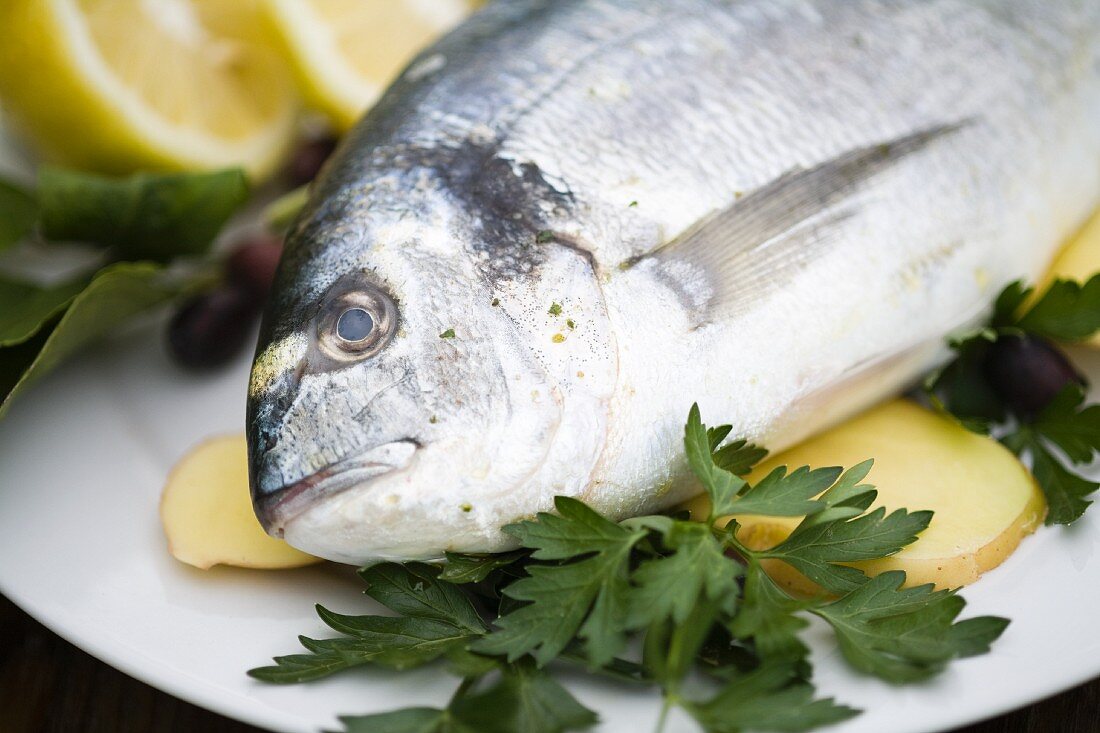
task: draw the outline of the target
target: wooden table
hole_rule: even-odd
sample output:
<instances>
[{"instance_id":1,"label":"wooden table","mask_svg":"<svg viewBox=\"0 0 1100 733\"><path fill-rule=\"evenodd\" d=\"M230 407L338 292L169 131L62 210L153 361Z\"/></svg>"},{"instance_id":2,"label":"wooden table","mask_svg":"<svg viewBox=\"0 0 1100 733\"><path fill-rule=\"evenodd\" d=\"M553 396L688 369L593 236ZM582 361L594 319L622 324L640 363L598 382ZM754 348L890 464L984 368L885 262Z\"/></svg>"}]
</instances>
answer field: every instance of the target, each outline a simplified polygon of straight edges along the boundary
<instances>
[{"instance_id":1,"label":"wooden table","mask_svg":"<svg viewBox=\"0 0 1100 733\"><path fill-rule=\"evenodd\" d=\"M0 732L7 733L262 733L256 728L216 715L143 684L80 651L36 622L0 595ZM1100 679L1017 712L960 730L956 733L1095 733L1100 730Z\"/></svg>"}]
</instances>

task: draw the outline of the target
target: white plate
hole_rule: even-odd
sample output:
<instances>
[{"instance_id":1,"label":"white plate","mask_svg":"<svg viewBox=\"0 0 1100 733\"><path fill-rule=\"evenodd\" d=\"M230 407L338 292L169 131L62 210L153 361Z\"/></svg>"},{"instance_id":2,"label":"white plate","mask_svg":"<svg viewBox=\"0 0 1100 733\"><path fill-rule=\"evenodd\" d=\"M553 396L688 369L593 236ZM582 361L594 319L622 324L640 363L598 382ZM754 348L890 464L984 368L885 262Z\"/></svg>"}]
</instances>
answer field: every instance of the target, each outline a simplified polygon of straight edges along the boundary
<instances>
[{"instance_id":1,"label":"white plate","mask_svg":"<svg viewBox=\"0 0 1100 733\"><path fill-rule=\"evenodd\" d=\"M171 365L160 346L161 330L150 328L117 341L63 368L26 395L0 424L0 591L63 637L136 678L217 712L279 731L310 731L335 727L335 714L376 712L412 704L443 704L456 683L435 669L406 672L361 669L308 685L272 686L253 681L243 673L274 655L295 652L297 634L327 635L312 609L317 601L342 612L372 612L351 569L331 565L277 573L220 568L202 573L169 558L156 515L160 488L171 465L187 449L209 435L242 430L247 358L243 357L229 371L210 377L189 377ZM926 684L895 687L847 671L830 636L817 626L810 629L819 690L866 710L865 714L830 730L840 733L921 733L944 730L1015 708L1100 675L1100 563L1095 540L1100 534L1100 509L1071 529L1042 529L1002 566L966 592L967 615L997 613L1014 620L990 655L954 663L946 673ZM601 731L651 730L659 705L654 695L590 678L566 676L578 699L601 714ZM1100 356L1084 354L1087 371L1100 378ZM694 731L688 720L675 718L667 731Z\"/></svg>"}]
</instances>

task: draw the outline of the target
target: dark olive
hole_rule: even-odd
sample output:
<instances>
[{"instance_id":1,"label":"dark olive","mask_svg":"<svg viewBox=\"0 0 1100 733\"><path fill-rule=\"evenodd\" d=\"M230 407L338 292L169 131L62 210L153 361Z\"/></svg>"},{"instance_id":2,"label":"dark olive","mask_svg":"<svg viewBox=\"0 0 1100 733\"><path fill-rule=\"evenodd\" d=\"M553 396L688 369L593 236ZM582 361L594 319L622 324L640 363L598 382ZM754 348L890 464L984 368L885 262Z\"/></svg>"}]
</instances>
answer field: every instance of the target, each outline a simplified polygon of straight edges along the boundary
<instances>
[{"instance_id":1,"label":"dark olive","mask_svg":"<svg viewBox=\"0 0 1100 733\"><path fill-rule=\"evenodd\" d=\"M227 278L233 284L254 294L261 305L270 291L282 251L282 240L277 236L265 233L252 236L244 240L230 251L225 263Z\"/></svg>"},{"instance_id":2,"label":"dark olive","mask_svg":"<svg viewBox=\"0 0 1100 733\"><path fill-rule=\"evenodd\" d=\"M227 363L243 349L259 311L256 296L243 288L227 285L199 294L185 302L170 321L168 329L168 343L170 352L176 361L184 367L199 369L213 368Z\"/></svg>"},{"instance_id":3,"label":"dark olive","mask_svg":"<svg viewBox=\"0 0 1100 733\"><path fill-rule=\"evenodd\" d=\"M989 349L984 366L985 375L990 385L1010 409L1023 417L1033 417L1045 408L1064 388L1073 383L1084 385L1084 378L1077 372L1063 353L1050 342L1038 336L1025 335L1021 336L1003 336Z\"/></svg>"},{"instance_id":4,"label":"dark olive","mask_svg":"<svg viewBox=\"0 0 1100 733\"><path fill-rule=\"evenodd\" d=\"M312 181L317 175L323 165L336 147L337 139L331 136L325 136L302 141L292 152L287 165L287 176L291 185L296 187L304 185Z\"/></svg>"}]
</instances>

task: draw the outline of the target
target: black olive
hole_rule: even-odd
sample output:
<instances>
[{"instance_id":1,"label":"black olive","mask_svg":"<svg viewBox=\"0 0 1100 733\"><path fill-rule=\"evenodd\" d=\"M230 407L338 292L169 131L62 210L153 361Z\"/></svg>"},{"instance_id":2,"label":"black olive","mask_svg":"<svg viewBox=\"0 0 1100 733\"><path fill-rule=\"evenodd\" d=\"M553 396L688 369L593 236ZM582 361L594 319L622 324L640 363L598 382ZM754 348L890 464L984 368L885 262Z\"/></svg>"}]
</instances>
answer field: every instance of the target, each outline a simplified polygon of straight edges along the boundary
<instances>
[{"instance_id":1,"label":"black olive","mask_svg":"<svg viewBox=\"0 0 1100 733\"><path fill-rule=\"evenodd\" d=\"M323 165L336 147L337 139L331 136L324 136L303 141L293 150L287 164L286 173L289 183L296 187L308 184L315 178Z\"/></svg>"},{"instance_id":2,"label":"black olive","mask_svg":"<svg viewBox=\"0 0 1100 733\"><path fill-rule=\"evenodd\" d=\"M259 311L258 302L254 294L242 288L230 285L220 287L197 295L183 303L170 322L168 329L169 350L176 361L183 366L194 369L205 369L224 365L242 350Z\"/></svg>"},{"instance_id":3,"label":"black olive","mask_svg":"<svg viewBox=\"0 0 1100 733\"><path fill-rule=\"evenodd\" d=\"M227 278L233 284L254 294L262 305L272 286L276 270L282 251L282 241L279 237L269 234L259 234L246 239L231 250L225 262Z\"/></svg>"},{"instance_id":4,"label":"black olive","mask_svg":"<svg viewBox=\"0 0 1100 733\"><path fill-rule=\"evenodd\" d=\"M1074 383L1084 385L1085 381L1061 351L1046 339L1032 335L1002 336L989 349L984 366L985 375L990 385L1010 409L1022 417L1029 418L1039 413L1067 386Z\"/></svg>"}]
</instances>

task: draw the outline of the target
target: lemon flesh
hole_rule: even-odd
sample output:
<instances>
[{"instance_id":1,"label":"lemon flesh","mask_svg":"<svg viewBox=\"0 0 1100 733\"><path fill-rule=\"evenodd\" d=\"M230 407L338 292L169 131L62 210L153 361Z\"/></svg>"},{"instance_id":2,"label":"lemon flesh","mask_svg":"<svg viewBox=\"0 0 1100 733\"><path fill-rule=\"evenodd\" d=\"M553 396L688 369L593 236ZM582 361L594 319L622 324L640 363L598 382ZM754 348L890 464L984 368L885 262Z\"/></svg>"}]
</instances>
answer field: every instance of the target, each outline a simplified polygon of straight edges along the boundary
<instances>
[{"instance_id":1,"label":"lemon flesh","mask_svg":"<svg viewBox=\"0 0 1100 733\"><path fill-rule=\"evenodd\" d=\"M327 115L338 129L345 130L354 123L418 52L463 19L476 4L470 0L263 0L267 19L274 34L282 40L284 52L294 68L302 93L310 104Z\"/></svg>"},{"instance_id":2,"label":"lemon flesh","mask_svg":"<svg viewBox=\"0 0 1100 733\"><path fill-rule=\"evenodd\" d=\"M171 0L6 0L0 4L0 27L5 28L5 42L0 48L0 93L7 115L53 159L77 167L111 173L126 173L141 169L178 170L241 166L255 179L271 172L293 138L298 102L284 62L256 36L233 35L231 21L238 30L249 27L243 3L236 13L214 12L213 1ZM252 26L259 23L258 11L254 8Z\"/></svg>"}]
</instances>

